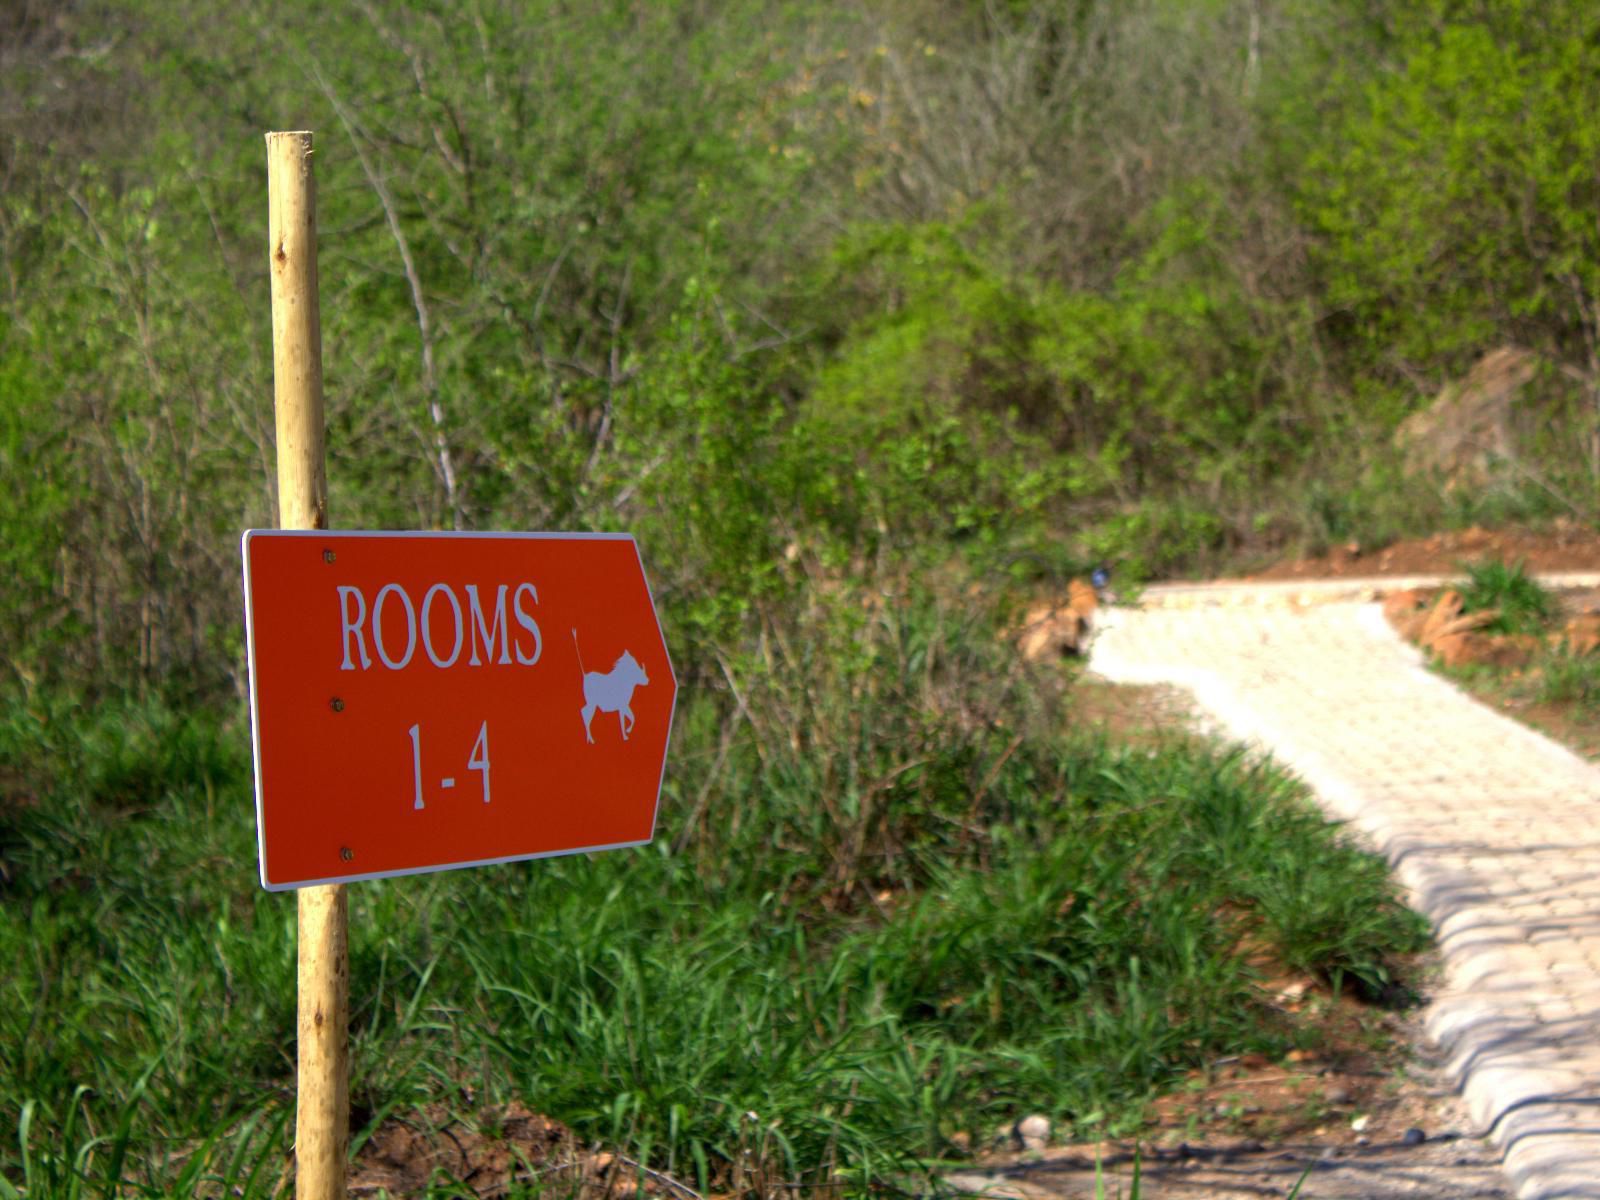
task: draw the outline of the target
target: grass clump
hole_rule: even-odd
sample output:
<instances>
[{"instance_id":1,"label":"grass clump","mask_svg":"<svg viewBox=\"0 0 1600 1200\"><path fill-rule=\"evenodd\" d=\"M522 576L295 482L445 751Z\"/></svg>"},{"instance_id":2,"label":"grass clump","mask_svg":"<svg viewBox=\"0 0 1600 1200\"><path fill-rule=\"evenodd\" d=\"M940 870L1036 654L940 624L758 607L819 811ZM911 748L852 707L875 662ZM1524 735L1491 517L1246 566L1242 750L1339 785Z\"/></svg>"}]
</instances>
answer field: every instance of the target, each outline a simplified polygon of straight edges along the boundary
<instances>
[{"instance_id":1,"label":"grass clump","mask_svg":"<svg viewBox=\"0 0 1600 1200\"><path fill-rule=\"evenodd\" d=\"M1490 632L1542 635L1557 613L1557 604L1550 592L1528 573L1521 562L1509 564L1497 559L1465 566L1467 578L1461 589L1464 613L1496 610L1499 615L1486 629Z\"/></svg>"}]
</instances>

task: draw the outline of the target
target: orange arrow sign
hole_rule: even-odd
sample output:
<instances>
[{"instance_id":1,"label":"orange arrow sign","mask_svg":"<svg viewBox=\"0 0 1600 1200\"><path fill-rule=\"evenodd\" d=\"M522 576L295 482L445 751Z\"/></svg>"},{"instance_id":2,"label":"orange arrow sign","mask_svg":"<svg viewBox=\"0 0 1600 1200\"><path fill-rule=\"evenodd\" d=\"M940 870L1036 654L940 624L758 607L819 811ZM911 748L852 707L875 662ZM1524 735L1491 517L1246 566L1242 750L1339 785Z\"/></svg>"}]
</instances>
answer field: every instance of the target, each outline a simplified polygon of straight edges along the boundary
<instances>
[{"instance_id":1,"label":"orange arrow sign","mask_svg":"<svg viewBox=\"0 0 1600 1200\"><path fill-rule=\"evenodd\" d=\"M251 530L243 536L243 554L261 880L270 891L643 844L652 838L677 685L635 542L626 534L466 534Z\"/></svg>"}]
</instances>

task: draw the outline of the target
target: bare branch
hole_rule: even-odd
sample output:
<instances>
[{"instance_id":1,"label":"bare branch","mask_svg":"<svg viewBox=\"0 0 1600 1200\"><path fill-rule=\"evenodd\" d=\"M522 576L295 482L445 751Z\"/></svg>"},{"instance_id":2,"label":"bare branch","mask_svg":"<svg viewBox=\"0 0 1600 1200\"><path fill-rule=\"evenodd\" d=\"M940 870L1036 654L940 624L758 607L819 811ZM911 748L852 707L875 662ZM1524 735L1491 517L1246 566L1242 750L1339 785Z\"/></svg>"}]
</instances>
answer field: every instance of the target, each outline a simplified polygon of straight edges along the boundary
<instances>
[{"instance_id":1,"label":"bare branch","mask_svg":"<svg viewBox=\"0 0 1600 1200\"><path fill-rule=\"evenodd\" d=\"M453 528L460 531L464 522L463 504L452 454L446 434L445 416L436 378L432 321L421 281L391 193L383 178L374 168L366 147L366 138L350 112L337 96L314 62L311 73L320 90L333 108L350 140L364 174L382 206L388 226L400 257L409 287L418 326L427 406L433 429L433 445Z\"/></svg>"}]
</instances>

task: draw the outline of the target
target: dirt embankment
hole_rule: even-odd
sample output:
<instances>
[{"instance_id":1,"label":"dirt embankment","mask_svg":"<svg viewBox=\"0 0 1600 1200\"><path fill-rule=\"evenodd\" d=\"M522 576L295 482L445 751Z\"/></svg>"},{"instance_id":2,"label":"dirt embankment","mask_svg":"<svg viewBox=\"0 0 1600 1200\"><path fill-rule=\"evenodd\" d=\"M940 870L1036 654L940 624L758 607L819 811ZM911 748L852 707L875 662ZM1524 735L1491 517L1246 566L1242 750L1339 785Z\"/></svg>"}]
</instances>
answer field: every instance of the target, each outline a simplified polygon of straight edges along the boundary
<instances>
[{"instance_id":1,"label":"dirt embankment","mask_svg":"<svg viewBox=\"0 0 1600 1200\"><path fill-rule=\"evenodd\" d=\"M1285 560L1249 577L1258 580L1296 580L1462 573L1466 565L1495 560L1522 565L1529 573L1600 571L1600 533L1572 521L1558 521L1545 530L1518 529L1490 530L1476 527L1400 541L1378 548L1367 548L1355 542L1343 543L1318 556Z\"/></svg>"}]
</instances>

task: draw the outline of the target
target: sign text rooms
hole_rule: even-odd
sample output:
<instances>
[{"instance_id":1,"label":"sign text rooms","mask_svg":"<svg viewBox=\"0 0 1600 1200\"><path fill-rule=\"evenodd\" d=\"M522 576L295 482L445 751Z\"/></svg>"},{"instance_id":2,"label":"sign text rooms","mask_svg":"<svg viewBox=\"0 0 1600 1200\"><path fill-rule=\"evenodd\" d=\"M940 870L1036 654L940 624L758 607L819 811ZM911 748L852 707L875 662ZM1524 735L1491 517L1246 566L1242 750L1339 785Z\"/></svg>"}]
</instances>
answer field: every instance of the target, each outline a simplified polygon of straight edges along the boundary
<instances>
[{"instance_id":1,"label":"sign text rooms","mask_svg":"<svg viewBox=\"0 0 1600 1200\"><path fill-rule=\"evenodd\" d=\"M417 605L402 586L394 582L379 588L370 605L359 586L337 585L342 651L341 670L369 669L374 666L369 641L379 663L391 670L402 670L411 664L420 645L428 661L438 669L456 666L466 651L466 665L475 667L487 664L534 666L540 659L543 647L541 631L529 607L538 605L538 592L531 582L497 585L490 613L486 615L478 584L464 584L465 606L454 587L443 582L430 585ZM518 628L513 630L508 623L508 598L510 614Z\"/></svg>"}]
</instances>

